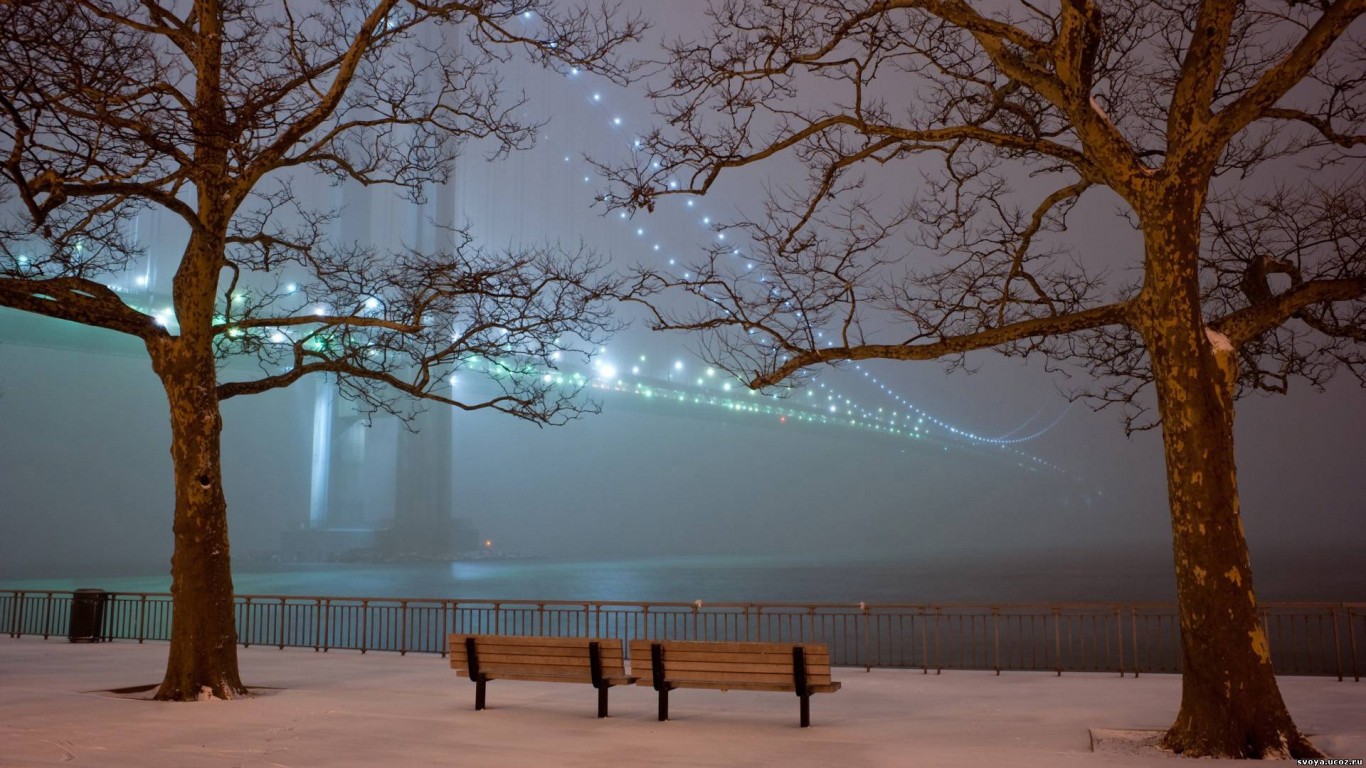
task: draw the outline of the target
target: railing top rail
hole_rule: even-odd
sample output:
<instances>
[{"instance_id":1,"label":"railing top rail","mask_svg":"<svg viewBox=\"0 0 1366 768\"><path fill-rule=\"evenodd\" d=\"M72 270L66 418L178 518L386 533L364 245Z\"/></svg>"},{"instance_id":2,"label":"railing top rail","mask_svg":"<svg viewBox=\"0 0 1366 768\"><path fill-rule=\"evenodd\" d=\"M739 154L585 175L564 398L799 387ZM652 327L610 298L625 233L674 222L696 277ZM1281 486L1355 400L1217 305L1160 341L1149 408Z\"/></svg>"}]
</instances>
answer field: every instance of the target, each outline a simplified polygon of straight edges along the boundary
<instances>
[{"instance_id":1,"label":"railing top rail","mask_svg":"<svg viewBox=\"0 0 1366 768\"><path fill-rule=\"evenodd\" d=\"M243 601L351 602L425 604L461 606L576 608L635 608L695 610L760 609L770 610L929 611L1006 610L1010 611L1045 610L1095 611L1173 609L1176 603L1169 601L1048 602L1044 601L1001 602L932 602L914 603L753 601L749 602L715 601L687 602L683 601L557 600L518 598L463 598L270 594L238 594L234 598ZM1366 601L1307 601L1301 602L1270 601L1259 604L1263 610L1324 610L1339 609L1366 610ZM0 595L20 596L31 595L73 595L75 590L15 589L0 589ZM109 597L172 598L169 592L125 592L109 590Z\"/></svg>"}]
</instances>

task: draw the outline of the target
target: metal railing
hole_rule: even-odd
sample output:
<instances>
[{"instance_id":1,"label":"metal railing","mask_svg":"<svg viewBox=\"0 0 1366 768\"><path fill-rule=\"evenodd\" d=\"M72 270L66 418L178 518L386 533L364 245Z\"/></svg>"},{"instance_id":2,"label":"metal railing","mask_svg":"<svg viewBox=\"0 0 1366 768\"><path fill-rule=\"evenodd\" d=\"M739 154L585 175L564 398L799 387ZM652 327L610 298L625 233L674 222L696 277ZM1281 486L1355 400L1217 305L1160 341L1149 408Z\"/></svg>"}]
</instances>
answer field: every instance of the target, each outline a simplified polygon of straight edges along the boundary
<instances>
[{"instance_id":1,"label":"metal railing","mask_svg":"<svg viewBox=\"0 0 1366 768\"><path fill-rule=\"evenodd\" d=\"M1022 670L1062 672L1180 673L1178 614L1173 604L1042 604L850 605L846 604L509 601L266 595L240 595L235 598L236 626L241 645L446 654L445 636L452 632L601 637L825 642L830 646L832 663L840 666L916 668L926 672L946 670ZM1334 676L1357 681L1366 662L1366 603L1269 603L1260 609L1277 674ZM171 625L171 595L163 593L106 593L99 636L106 640L169 640ZM0 590L0 630L9 635L67 636L72 612L73 592Z\"/></svg>"}]
</instances>

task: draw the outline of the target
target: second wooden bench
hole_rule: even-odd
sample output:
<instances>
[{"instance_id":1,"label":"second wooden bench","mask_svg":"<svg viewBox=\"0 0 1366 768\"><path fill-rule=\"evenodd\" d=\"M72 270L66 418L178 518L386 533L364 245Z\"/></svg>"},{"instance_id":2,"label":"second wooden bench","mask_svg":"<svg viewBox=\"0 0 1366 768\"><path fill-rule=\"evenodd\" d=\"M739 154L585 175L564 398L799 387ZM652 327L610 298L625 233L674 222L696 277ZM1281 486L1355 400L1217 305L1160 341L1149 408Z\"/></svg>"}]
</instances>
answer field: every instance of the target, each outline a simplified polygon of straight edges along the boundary
<instances>
[{"instance_id":1,"label":"second wooden bench","mask_svg":"<svg viewBox=\"0 0 1366 768\"><path fill-rule=\"evenodd\" d=\"M826 645L813 643L727 642L699 641L632 640L629 645L632 673L639 677L638 685L651 685L658 693L658 720L669 720L668 692L676 688L700 688L794 692L800 698L800 725L807 728L810 723L809 694L838 691L842 684L831 680L829 653Z\"/></svg>"},{"instance_id":2,"label":"second wooden bench","mask_svg":"<svg viewBox=\"0 0 1366 768\"><path fill-rule=\"evenodd\" d=\"M625 673L622 640L616 639L450 634L448 638L450 665L461 676L468 676L476 684L475 710L484 710L486 682L497 679L591 684L598 690L598 717L608 717L608 690L614 685L629 685L638 679Z\"/></svg>"}]
</instances>

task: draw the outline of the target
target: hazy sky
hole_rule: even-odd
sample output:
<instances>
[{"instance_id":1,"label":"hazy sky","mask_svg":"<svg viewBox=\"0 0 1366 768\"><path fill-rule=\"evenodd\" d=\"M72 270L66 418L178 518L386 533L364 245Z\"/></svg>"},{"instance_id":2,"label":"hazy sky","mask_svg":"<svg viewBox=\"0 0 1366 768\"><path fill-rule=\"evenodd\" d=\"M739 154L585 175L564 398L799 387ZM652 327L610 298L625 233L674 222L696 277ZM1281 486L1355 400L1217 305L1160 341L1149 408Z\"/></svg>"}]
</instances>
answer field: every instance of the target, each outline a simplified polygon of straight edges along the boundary
<instances>
[{"instance_id":1,"label":"hazy sky","mask_svg":"<svg viewBox=\"0 0 1366 768\"><path fill-rule=\"evenodd\" d=\"M882 386L950 425L982 435L1027 434L1056 420L1056 426L1016 448L1057 467L1036 473L981 450L911 450L891 438L857 431L788 426L758 417L650 405L620 396L604 397L604 413L559 429L539 429L497 414L459 414L454 421L454 510L505 548L547 554L763 552L986 553L1015 550L1133 549L1166 557L1169 536L1160 440L1154 431L1125 438L1117 415L1066 404L1057 379L1033 365L982 354L978 374L946 376L936 363L871 363L863 370L831 370L818 380L870 409L897 405ZM136 344L92 333L83 342L126 355L29 346L13 312L0 313L0 577L55 573L75 562L157 561L169 555L171 490L165 400ZM708 225L756 209L765 176L748 176L701 200L666 199L655 214L625 221L590 207L601 184L582 157L624 157L651 119L640 95L581 76L565 77L513 68L507 85L526 89L531 112L551 118L537 147L491 166L471 152L456 184L456 215L491 245L582 242L609 254L616 266L686 259L714 235ZM1254 553L1291 548L1359 549L1366 541L1360 459L1366 444L1366 410L1360 388L1342 379L1321 396L1301 387L1287 398L1252 397L1239 406L1237 433L1243 508ZM281 531L308 519L312 381L285 392L235 400L225 405L225 469L235 552L273 549ZM624 372L643 355L656 376L682 360L689 377L702 371L683 337L635 330L614 341L603 356ZM1105 259L1131 259L1138 240L1110 215L1115 204L1100 197L1074 243L1080 251L1105 249ZM176 235L164 219L148 216L139 229L157 252L173 252ZM691 3L644 3L651 12L667 10L670 34L686 31ZM168 259L141 268L164 286L173 263Z\"/></svg>"}]
</instances>

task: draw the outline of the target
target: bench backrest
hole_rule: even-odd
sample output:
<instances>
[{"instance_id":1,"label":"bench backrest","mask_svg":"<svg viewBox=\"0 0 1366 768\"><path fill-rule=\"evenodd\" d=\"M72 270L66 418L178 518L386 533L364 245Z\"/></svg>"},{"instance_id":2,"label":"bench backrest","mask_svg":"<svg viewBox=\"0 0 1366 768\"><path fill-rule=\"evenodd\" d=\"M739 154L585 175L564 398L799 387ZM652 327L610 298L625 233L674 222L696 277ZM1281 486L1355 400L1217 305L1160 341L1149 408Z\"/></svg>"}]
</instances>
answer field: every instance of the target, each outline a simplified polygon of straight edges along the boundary
<instances>
[{"instance_id":1,"label":"bench backrest","mask_svg":"<svg viewBox=\"0 0 1366 768\"><path fill-rule=\"evenodd\" d=\"M814 686L831 684L830 658L827 645L818 643L795 643L632 640L629 646L633 674L643 681L649 681L653 674L652 645L659 644L662 649L667 680L674 683L700 682L762 683L783 686L793 686L793 648L803 647L807 683Z\"/></svg>"},{"instance_id":2,"label":"bench backrest","mask_svg":"<svg viewBox=\"0 0 1366 768\"><path fill-rule=\"evenodd\" d=\"M469 666L466 638L474 638L479 672L483 675L511 674L557 676L591 680L590 643L598 643L603 676L625 676L623 642L619 639L539 637L451 634L448 638L450 665L459 675L469 676Z\"/></svg>"}]
</instances>

